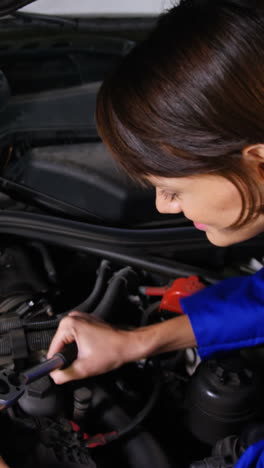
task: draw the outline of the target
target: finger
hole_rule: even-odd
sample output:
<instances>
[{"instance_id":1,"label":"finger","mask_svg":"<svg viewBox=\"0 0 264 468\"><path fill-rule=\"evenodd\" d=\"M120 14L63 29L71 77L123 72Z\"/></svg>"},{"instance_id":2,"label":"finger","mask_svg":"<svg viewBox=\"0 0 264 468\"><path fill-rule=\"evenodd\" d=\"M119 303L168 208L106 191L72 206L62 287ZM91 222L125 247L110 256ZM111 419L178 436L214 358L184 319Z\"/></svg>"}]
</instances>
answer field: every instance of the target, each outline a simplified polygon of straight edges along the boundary
<instances>
[{"instance_id":1,"label":"finger","mask_svg":"<svg viewBox=\"0 0 264 468\"><path fill-rule=\"evenodd\" d=\"M72 317L78 320L82 320L82 319L89 323L100 323L104 324L105 323L102 319L92 315L91 314L79 311L72 311L67 315L70 317Z\"/></svg>"},{"instance_id":2,"label":"finger","mask_svg":"<svg viewBox=\"0 0 264 468\"><path fill-rule=\"evenodd\" d=\"M55 354L61 350L64 344L64 341L59 332L57 332L54 336L50 344L50 346L47 355L47 359L49 359L53 357L54 355Z\"/></svg>"},{"instance_id":3,"label":"finger","mask_svg":"<svg viewBox=\"0 0 264 468\"><path fill-rule=\"evenodd\" d=\"M68 316L73 317L78 317L86 319L88 316L89 318L89 314L87 313L76 310L71 311L68 315Z\"/></svg>"},{"instance_id":4,"label":"finger","mask_svg":"<svg viewBox=\"0 0 264 468\"><path fill-rule=\"evenodd\" d=\"M72 320L66 318L61 321L57 331L52 340L48 351L47 356L48 359L61 350L65 344L68 344L74 341L75 341L75 335L72 324Z\"/></svg>"},{"instance_id":5,"label":"finger","mask_svg":"<svg viewBox=\"0 0 264 468\"><path fill-rule=\"evenodd\" d=\"M9 467L4 461L2 457L0 457L0 468L9 468Z\"/></svg>"},{"instance_id":6,"label":"finger","mask_svg":"<svg viewBox=\"0 0 264 468\"><path fill-rule=\"evenodd\" d=\"M83 320L87 322L94 322L98 321L98 319L90 314L84 312L78 311L72 311L67 315L70 317L76 320Z\"/></svg>"},{"instance_id":7,"label":"finger","mask_svg":"<svg viewBox=\"0 0 264 468\"><path fill-rule=\"evenodd\" d=\"M58 333L53 337L53 339L50 345L47 355L47 359L48 359L52 358L55 354L61 351L66 344L69 344L75 341L73 337L71 339L64 336Z\"/></svg>"}]
</instances>

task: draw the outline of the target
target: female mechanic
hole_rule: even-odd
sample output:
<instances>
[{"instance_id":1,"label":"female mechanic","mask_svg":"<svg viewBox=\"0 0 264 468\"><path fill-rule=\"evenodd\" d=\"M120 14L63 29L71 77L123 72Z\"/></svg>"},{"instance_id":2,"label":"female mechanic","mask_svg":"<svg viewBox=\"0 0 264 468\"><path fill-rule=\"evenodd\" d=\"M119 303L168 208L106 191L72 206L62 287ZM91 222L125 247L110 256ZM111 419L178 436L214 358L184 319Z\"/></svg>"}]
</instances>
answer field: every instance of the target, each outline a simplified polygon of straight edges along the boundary
<instances>
[{"instance_id":1,"label":"female mechanic","mask_svg":"<svg viewBox=\"0 0 264 468\"><path fill-rule=\"evenodd\" d=\"M127 56L112 76L104 82L98 95L97 110L97 125L100 136L115 158L132 177L156 188L156 207L160 213L182 213L199 229L203 230L210 242L218 246L225 246L246 240L264 231L264 0L182 0L180 4L161 16L154 31ZM49 349L49 358L66 344L76 340L78 347L78 358L67 370L53 372L52 377L57 384L110 371L127 362L137 360L153 354L197 346L202 359L216 352L264 344L264 268L254 275L226 280L180 301L186 315L157 324L129 331L115 329L77 311L72 312L62 320ZM257 449L263 451L263 444Z\"/></svg>"},{"instance_id":2,"label":"female mechanic","mask_svg":"<svg viewBox=\"0 0 264 468\"><path fill-rule=\"evenodd\" d=\"M218 246L225 246L251 238L264 230L264 0L182 0L179 4L161 17L154 31L127 56L112 76L102 85L97 101L97 124L100 136L115 158L131 176L140 181L154 186L156 190L156 207L162 213L183 213L199 229L203 230L210 242ZM109 371L125 363L157 353L197 346L201 357L205 359L216 352L264 344L264 268L256 274L246 277L229 279L182 300L181 304L185 315L157 324L129 331L114 329L77 311L72 312L62 320L49 349L48 357L59 351L64 345L75 340L78 346L78 357L69 369L53 372L52 377L57 384ZM264 440L247 449L235 468L264 467Z\"/></svg>"},{"instance_id":3,"label":"female mechanic","mask_svg":"<svg viewBox=\"0 0 264 468\"><path fill-rule=\"evenodd\" d=\"M210 242L218 246L225 246L251 238L264 230L264 0L182 0L179 4L161 17L154 31L127 56L112 76L102 84L97 103L97 123L100 136L118 162L137 180L153 185L156 189L156 207L162 213L183 213L199 229L204 231ZM158 353L197 346L201 357L206 358L216 352L251 346L264 343L264 268L254 275L226 280L180 301L186 315L158 324L129 331L115 329L77 311L72 312L62 320L51 344L48 356L58 352L64 344L74 341L78 344L78 358L67 370L53 372L52 377L57 384L110 371L125 363Z\"/></svg>"}]
</instances>

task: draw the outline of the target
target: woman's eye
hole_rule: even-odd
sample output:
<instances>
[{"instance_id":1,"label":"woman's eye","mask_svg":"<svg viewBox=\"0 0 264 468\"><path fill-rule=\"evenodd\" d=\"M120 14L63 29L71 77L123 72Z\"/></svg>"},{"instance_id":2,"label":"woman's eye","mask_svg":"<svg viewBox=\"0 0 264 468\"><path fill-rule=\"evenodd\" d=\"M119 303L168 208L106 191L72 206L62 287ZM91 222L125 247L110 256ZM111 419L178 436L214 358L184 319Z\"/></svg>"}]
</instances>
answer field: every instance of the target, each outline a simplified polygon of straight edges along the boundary
<instances>
[{"instance_id":1,"label":"woman's eye","mask_svg":"<svg viewBox=\"0 0 264 468\"><path fill-rule=\"evenodd\" d=\"M173 192L174 193L170 192L166 192L165 190L161 190L160 193L162 195L165 200L169 200L171 202L175 201L175 200L180 197L179 196L177 193Z\"/></svg>"}]
</instances>

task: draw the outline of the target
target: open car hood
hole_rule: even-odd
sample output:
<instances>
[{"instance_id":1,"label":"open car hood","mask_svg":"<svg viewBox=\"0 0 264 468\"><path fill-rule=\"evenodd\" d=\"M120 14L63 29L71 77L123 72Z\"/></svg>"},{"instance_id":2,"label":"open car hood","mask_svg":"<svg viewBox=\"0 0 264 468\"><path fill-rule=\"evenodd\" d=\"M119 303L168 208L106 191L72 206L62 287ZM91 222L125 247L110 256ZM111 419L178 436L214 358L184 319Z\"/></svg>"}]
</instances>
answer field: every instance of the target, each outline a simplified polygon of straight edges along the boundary
<instances>
[{"instance_id":1,"label":"open car hood","mask_svg":"<svg viewBox=\"0 0 264 468\"><path fill-rule=\"evenodd\" d=\"M37 0L1 0L0 5L0 17L1 17L14 12L19 9Z\"/></svg>"}]
</instances>

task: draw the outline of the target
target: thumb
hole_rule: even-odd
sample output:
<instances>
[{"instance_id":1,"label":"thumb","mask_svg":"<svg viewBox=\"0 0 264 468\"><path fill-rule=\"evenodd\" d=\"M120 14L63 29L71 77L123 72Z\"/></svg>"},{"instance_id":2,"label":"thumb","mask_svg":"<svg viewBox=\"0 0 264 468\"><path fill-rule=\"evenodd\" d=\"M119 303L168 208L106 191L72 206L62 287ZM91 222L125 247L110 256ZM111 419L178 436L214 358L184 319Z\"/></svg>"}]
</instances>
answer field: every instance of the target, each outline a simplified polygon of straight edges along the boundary
<instances>
[{"instance_id":1,"label":"thumb","mask_svg":"<svg viewBox=\"0 0 264 468\"><path fill-rule=\"evenodd\" d=\"M50 373L50 377L53 379L54 383L60 385L69 382L69 381L74 380L74 374L72 375L71 373L63 371L57 370L54 371ZM69 370L68 368L67 370Z\"/></svg>"},{"instance_id":2,"label":"thumb","mask_svg":"<svg viewBox=\"0 0 264 468\"><path fill-rule=\"evenodd\" d=\"M63 384L73 380L78 380L87 377L87 373L85 373L84 368L83 361L79 360L75 360L72 364L72 365L67 368L63 370L56 370L50 373L50 375L53 380L56 384Z\"/></svg>"}]
</instances>

